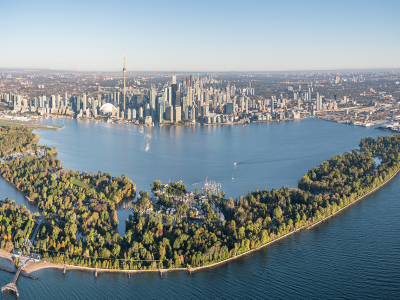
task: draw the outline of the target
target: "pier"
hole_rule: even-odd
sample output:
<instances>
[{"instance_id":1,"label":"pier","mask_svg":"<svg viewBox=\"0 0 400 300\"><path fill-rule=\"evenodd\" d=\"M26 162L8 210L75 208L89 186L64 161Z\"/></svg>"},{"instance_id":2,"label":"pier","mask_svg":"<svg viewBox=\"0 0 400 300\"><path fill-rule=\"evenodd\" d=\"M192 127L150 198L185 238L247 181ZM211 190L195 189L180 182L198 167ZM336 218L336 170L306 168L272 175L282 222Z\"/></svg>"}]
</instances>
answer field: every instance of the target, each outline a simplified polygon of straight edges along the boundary
<instances>
[{"instance_id":1,"label":"pier","mask_svg":"<svg viewBox=\"0 0 400 300\"><path fill-rule=\"evenodd\" d=\"M19 294L16 283L23 267L24 265L20 264L22 265L19 267L17 272L15 276L13 281L10 283L2 287L1 290L2 292L6 290L9 290L14 291L14 292L18 298L19 296Z\"/></svg>"},{"instance_id":2,"label":"pier","mask_svg":"<svg viewBox=\"0 0 400 300\"><path fill-rule=\"evenodd\" d=\"M20 264L20 265L12 282L2 287L1 292L9 290L13 291L16 295L19 298L19 294L16 283L20 275L22 275L36 280L39 279L30 275L20 273L26 265L30 260L35 260L37 256L38 255L25 256L22 252L19 252L17 256L19 260ZM40 226L37 226L35 231L34 232L31 240L27 240L27 241L28 242L24 243L27 248L28 253L30 253L30 250L35 237L36 236ZM39 220L44 219L42 215L40 218L35 221L37 225L39 225ZM9 270L3 269L6 271L11 272L13 271Z\"/></svg>"}]
</instances>

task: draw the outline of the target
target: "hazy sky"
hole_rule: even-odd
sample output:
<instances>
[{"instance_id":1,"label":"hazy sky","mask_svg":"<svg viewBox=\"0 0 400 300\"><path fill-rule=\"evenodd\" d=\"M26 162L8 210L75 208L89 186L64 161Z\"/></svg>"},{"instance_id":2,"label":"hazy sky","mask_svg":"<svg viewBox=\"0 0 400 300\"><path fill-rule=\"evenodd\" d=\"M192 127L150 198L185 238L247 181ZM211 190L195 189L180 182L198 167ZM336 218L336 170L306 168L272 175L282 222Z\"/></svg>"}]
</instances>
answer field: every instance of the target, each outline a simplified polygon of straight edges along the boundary
<instances>
[{"instance_id":1,"label":"hazy sky","mask_svg":"<svg viewBox=\"0 0 400 300\"><path fill-rule=\"evenodd\" d=\"M91 71L121 71L123 66L123 49L126 44L126 66L128 71L224 71L262 71L373 68L400 68L400 0L386 1L351 0L327 1L323 0L313 1L266 1L245 0L161 1L80 0L50 1L0 0L0 68L34 68Z\"/></svg>"}]
</instances>

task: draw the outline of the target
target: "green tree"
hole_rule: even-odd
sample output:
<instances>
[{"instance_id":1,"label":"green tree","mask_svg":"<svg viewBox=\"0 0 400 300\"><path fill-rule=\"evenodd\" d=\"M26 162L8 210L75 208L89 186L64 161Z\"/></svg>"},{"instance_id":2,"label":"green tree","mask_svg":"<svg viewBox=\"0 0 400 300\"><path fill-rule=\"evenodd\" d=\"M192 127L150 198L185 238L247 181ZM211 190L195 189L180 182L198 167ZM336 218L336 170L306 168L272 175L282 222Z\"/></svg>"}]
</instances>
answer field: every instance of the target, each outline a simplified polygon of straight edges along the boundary
<instances>
[{"instance_id":1,"label":"green tree","mask_svg":"<svg viewBox=\"0 0 400 300\"><path fill-rule=\"evenodd\" d=\"M277 206L273 211L273 217L274 219L279 221L281 219L282 215L282 210L280 206Z\"/></svg>"}]
</instances>

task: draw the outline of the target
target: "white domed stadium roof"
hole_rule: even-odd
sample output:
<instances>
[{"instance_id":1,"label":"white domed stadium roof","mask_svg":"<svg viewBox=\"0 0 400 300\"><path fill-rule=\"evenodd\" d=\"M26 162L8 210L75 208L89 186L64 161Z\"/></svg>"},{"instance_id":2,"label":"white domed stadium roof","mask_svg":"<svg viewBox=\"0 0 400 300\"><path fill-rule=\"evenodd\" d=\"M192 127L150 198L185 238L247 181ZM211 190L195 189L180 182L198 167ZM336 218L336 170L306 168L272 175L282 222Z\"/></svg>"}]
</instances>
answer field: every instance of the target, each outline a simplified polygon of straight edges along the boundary
<instances>
[{"instance_id":1,"label":"white domed stadium roof","mask_svg":"<svg viewBox=\"0 0 400 300\"><path fill-rule=\"evenodd\" d=\"M110 103L107 103L103 105L100 109L101 112L104 113L112 113L114 107L114 109L115 109L114 105Z\"/></svg>"}]
</instances>

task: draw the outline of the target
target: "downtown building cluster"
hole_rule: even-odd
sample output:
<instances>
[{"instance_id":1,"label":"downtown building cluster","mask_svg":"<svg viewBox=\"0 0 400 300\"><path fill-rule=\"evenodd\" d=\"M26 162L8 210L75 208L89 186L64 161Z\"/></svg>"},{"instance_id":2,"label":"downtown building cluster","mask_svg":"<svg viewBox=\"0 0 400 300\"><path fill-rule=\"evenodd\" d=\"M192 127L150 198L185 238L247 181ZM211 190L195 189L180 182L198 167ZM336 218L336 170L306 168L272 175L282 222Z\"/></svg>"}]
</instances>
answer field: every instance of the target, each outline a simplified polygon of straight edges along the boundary
<instances>
[{"instance_id":1,"label":"downtown building cluster","mask_svg":"<svg viewBox=\"0 0 400 300\"><path fill-rule=\"evenodd\" d=\"M203 123L205 124L263 121L291 119L299 119L301 112L305 114L313 114L318 111L337 109L336 95L332 101L326 99L313 89L312 84L305 89L300 85L295 89L289 85L286 93L280 93L280 96L271 96L268 100L261 96L256 96L250 80L246 83L240 81L242 88L238 88L229 81L217 80L210 74L182 77L178 80L175 73L171 79L163 83L151 83L145 88L139 88L140 84L136 79L137 86L125 87L125 66L124 68L124 78L113 87L102 87L98 84L94 90L79 93L72 95L65 93L61 95L44 95L28 99L20 95L11 93L0 93L0 99L4 102L15 112L35 112L41 115L49 114L64 115L79 118L105 118L110 121L129 122L139 124L155 124ZM345 96L344 101L348 101Z\"/></svg>"},{"instance_id":2,"label":"downtown building cluster","mask_svg":"<svg viewBox=\"0 0 400 300\"><path fill-rule=\"evenodd\" d=\"M89 118L106 117L110 120L149 124L158 123L162 124L191 123L203 123L208 124L247 121L251 119L257 121L263 121L291 119L298 119L302 110L311 111L337 108L336 101L323 103L323 97L313 91L312 87L306 92L301 92L301 85L296 92L290 85L288 91L293 92L293 98L289 99L288 95L273 96L269 99L255 96L255 91L249 81L246 88L237 88L228 81L224 83L213 78L207 74L203 76L194 76L184 77L178 82L176 75L173 75L171 80L162 85L151 83L149 88L142 89L131 87L127 89L117 88L110 92L103 92L99 85L97 93L87 91L83 94L73 95L44 95L30 99L11 93L0 94L1 101L9 103L10 108L16 112L36 112L41 115L48 114L55 114ZM290 102L294 103L291 109L287 109Z\"/></svg>"}]
</instances>

